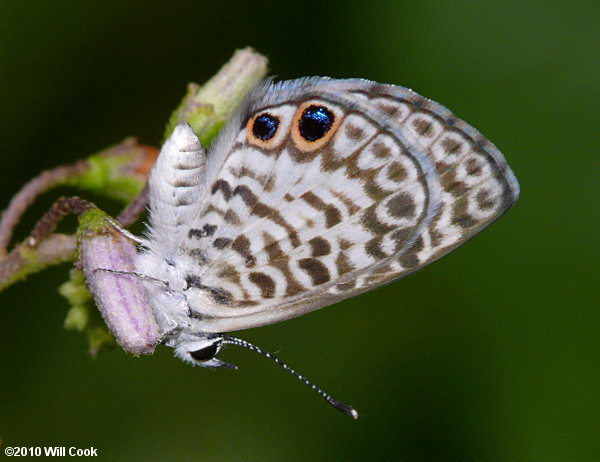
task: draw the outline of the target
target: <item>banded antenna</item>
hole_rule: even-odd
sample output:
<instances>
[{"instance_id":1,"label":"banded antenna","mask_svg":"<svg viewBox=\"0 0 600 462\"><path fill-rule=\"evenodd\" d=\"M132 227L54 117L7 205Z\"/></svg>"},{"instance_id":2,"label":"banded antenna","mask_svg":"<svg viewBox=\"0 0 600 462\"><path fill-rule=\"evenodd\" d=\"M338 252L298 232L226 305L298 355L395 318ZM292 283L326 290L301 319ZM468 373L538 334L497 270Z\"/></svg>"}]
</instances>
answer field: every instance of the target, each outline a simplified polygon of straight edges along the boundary
<instances>
[{"instance_id":1,"label":"banded antenna","mask_svg":"<svg viewBox=\"0 0 600 462\"><path fill-rule=\"evenodd\" d=\"M352 407L337 400L320 388L315 385L302 375L270 353L264 350L259 347L244 340L228 336L223 334L223 343L240 346L258 353L273 361L296 377L298 379L308 386L331 405L348 416L354 419L358 419L358 412Z\"/></svg>"}]
</instances>

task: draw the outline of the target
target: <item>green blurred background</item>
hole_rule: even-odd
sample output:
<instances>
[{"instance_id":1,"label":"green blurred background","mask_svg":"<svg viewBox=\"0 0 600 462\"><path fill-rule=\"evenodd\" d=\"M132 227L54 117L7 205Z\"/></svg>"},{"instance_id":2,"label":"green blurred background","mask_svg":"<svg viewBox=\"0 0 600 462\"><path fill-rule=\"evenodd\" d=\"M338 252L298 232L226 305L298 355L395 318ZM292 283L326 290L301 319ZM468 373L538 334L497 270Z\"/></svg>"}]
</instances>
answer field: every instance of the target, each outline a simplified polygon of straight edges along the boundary
<instances>
[{"instance_id":1,"label":"green blurred background","mask_svg":"<svg viewBox=\"0 0 600 462\"><path fill-rule=\"evenodd\" d=\"M146 144L158 144L167 119L191 81L202 82L215 73L235 49L250 45L270 58L272 73L283 79L309 75L365 78L404 85L447 106L490 138L504 152L522 185L522 199L498 223L456 252L411 277L334 306L291 321L238 334L274 352L337 397L356 406L363 416L356 422L337 413L280 368L245 350L229 348L222 357L240 366L240 371L211 371L188 367L163 347L152 357L134 358L117 349L90 360L84 336L61 328L68 307L55 289L67 278L68 266L54 268L13 287L0 296L0 436L3 446L70 446L98 448L101 460L241 460L258 461L305 460L502 461L592 461L600 457L600 326L597 267L598 252L600 3L596 1L235 2L224 0L217 2L69 2L0 2L1 208L24 182L42 170L83 157L133 134ZM21 239L37 218L63 190L45 195L17 230ZM104 201L103 206L116 213L118 206Z\"/></svg>"}]
</instances>

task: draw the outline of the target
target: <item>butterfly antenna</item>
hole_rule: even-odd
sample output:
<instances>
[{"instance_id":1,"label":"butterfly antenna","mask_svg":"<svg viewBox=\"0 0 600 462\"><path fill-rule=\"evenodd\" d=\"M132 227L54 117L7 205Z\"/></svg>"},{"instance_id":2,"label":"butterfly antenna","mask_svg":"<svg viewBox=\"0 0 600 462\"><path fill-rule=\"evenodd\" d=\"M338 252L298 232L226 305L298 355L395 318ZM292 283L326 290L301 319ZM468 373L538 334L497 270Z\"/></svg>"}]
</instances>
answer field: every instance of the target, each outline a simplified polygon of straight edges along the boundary
<instances>
[{"instance_id":1,"label":"butterfly antenna","mask_svg":"<svg viewBox=\"0 0 600 462\"><path fill-rule=\"evenodd\" d=\"M273 361L289 372L313 390L334 407L348 416L354 419L358 419L358 413L354 408L335 399L330 395L312 383L305 377L299 373L270 353L264 350L259 347L244 340L224 335L223 338L223 343L237 345L249 349L262 355Z\"/></svg>"}]
</instances>

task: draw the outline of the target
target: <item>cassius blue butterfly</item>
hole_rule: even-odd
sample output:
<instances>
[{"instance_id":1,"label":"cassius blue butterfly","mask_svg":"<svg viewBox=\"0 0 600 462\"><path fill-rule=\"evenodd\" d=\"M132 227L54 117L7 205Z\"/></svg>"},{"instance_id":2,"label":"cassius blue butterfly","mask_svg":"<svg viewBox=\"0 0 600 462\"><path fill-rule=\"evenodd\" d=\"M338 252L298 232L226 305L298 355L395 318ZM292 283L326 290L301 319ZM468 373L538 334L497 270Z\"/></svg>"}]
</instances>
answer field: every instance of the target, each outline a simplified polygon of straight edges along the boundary
<instances>
[{"instance_id":1,"label":"cassius blue butterfly","mask_svg":"<svg viewBox=\"0 0 600 462\"><path fill-rule=\"evenodd\" d=\"M519 197L519 184L499 150L476 130L442 106L403 87L355 79L306 78L278 83L266 82L254 89L206 152L188 124L179 124L163 146L149 179L149 226L136 262L136 271L146 277L148 298L165 344L174 348L176 356L192 364L210 367L231 366L216 358L224 343L235 344L257 351L282 364L277 358L253 345L224 333L286 320L351 297L417 271L461 245L501 216ZM355 418L356 410L337 401L284 365L334 406Z\"/></svg>"}]
</instances>

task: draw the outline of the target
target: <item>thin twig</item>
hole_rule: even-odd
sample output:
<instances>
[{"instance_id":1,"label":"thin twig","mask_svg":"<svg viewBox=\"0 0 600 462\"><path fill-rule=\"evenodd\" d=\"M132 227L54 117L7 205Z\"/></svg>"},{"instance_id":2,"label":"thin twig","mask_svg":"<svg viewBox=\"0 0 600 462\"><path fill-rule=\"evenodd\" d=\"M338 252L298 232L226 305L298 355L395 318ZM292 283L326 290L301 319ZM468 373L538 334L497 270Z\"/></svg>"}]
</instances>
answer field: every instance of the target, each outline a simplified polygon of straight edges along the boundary
<instances>
[{"instance_id":1,"label":"thin twig","mask_svg":"<svg viewBox=\"0 0 600 462\"><path fill-rule=\"evenodd\" d=\"M87 161L83 160L71 165L62 166L49 170L43 172L35 178L29 181L11 200L8 206L0 218L0 255L4 255L11 240L13 231L23 214L39 195L51 189L57 185L64 183L69 179L85 171L88 167Z\"/></svg>"},{"instance_id":2,"label":"thin twig","mask_svg":"<svg viewBox=\"0 0 600 462\"><path fill-rule=\"evenodd\" d=\"M43 172L25 185L12 199L0 218L0 257L5 256L15 228L23 214L39 195L61 185L69 185L77 187L83 190L91 190L104 195L129 202L134 197L145 182L151 168L158 154L158 150L153 147L138 144L135 138L128 138L122 142L103 151L71 165L62 166ZM143 210L144 204L136 203L129 212L128 218L132 224Z\"/></svg>"},{"instance_id":3,"label":"thin twig","mask_svg":"<svg viewBox=\"0 0 600 462\"><path fill-rule=\"evenodd\" d=\"M5 255L0 261L0 291L19 281L26 279L27 276L53 265L73 261L76 254L77 246L77 241L75 235L55 234L50 234L43 240L35 243L35 247L32 247L28 239L14 247L9 254Z\"/></svg>"},{"instance_id":4,"label":"thin twig","mask_svg":"<svg viewBox=\"0 0 600 462\"><path fill-rule=\"evenodd\" d=\"M37 223L30 235L29 240L31 246L34 246L43 239L50 235L56 228L59 222L67 215L72 213L79 216L83 213L95 207L92 203L78 197L63 197L53 204L51 208L47 211Z\"/></svg>"},{"instance_id":5,"label":"thin twig","mask_svg":"<svg viewBox=\"0 0 600 462\"><path fill-rule=\"evenodd\" d=\"M127 227L135 223L144 211L148 200L148 184L147 182L140 194L125 208L121 212L116 219L123 227Z\"/></svg>"}]
</instances>

